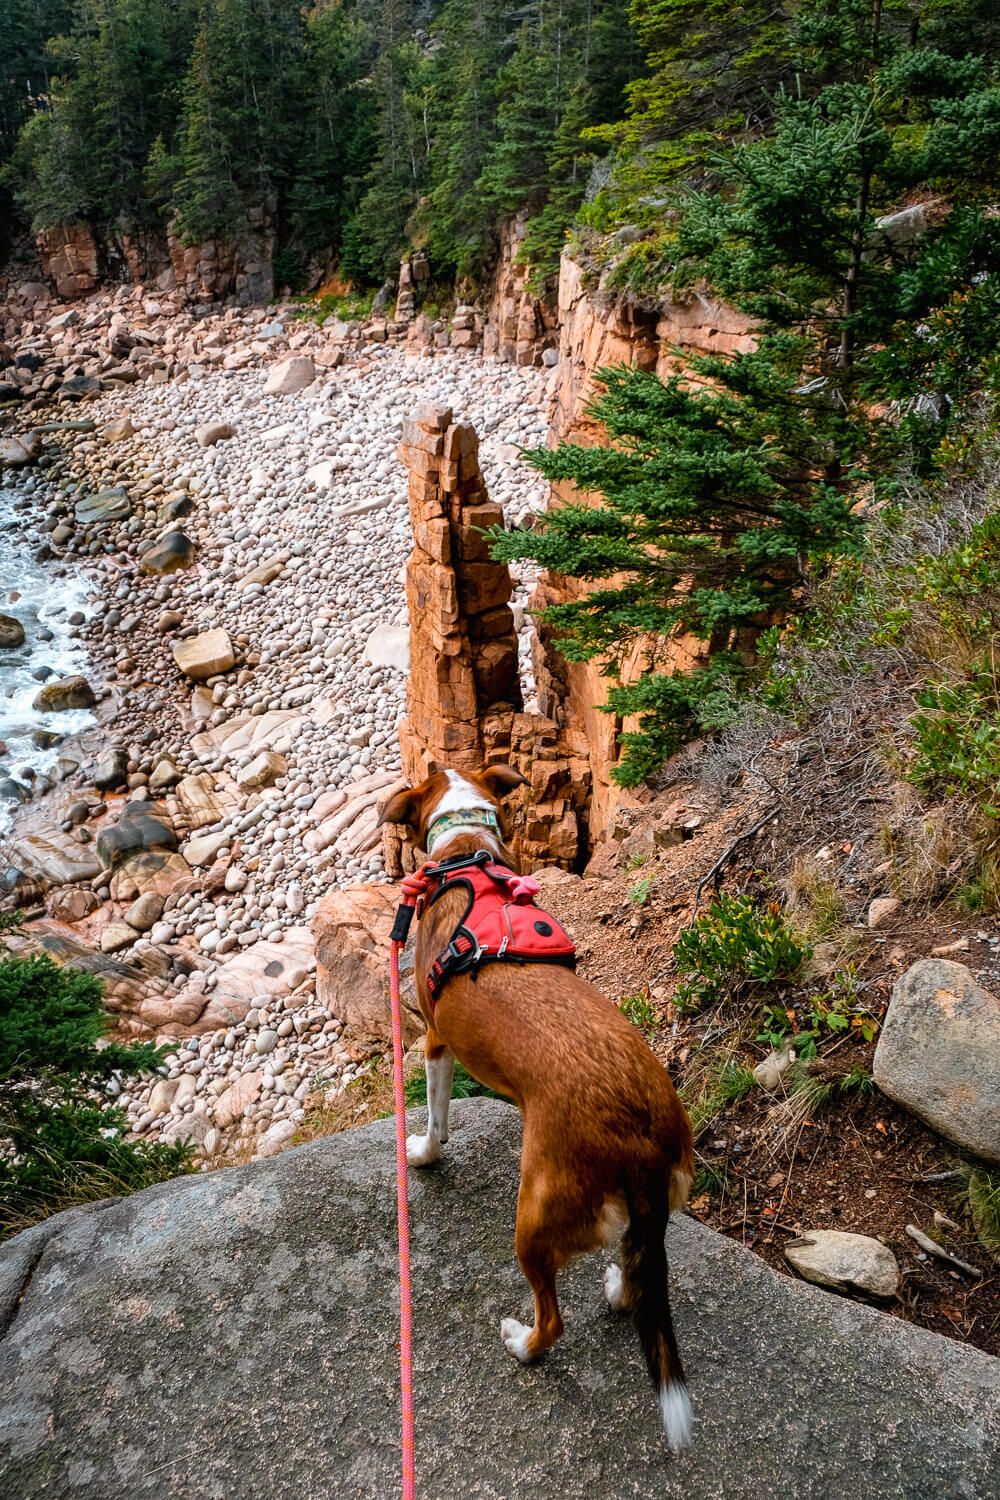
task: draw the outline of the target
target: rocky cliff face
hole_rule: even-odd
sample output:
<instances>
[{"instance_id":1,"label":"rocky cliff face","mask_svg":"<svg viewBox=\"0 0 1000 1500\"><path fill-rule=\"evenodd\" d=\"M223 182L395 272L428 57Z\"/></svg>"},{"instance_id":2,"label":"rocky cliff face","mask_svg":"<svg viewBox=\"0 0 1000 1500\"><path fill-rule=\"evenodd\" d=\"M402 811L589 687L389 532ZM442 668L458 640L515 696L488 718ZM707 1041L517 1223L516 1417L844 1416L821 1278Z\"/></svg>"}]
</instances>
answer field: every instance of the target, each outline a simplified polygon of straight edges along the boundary
<instances>
[{"instance_id":1,"label":"rocky cliff face","mask_svg":"<svg viewBox=\"0 0 1000 1500\"><path fill-rule=\"evenodd\" d=\"M527 215L522 214L507 221L501 228L499 239L499 257L487 306L483 353L506 362L522 365L537 365L548 362L545 357L549 353L553 363L559 340L559 309L554 295L538 296L529 287L530 268L519 260Z\"/></svg>"},{"instance_id":2,"label":"rocky cliff face","mask_svg":"<svg viewBox=\"0 0 1000 1500\"><path fill-rule=\"evenodd\" d=\"M88 224L58 225L37 235L38 254L43 274L52 284L57 296L65 300L72 300L86 295L97 288L101 274L100 256L94 234Z\"/></svg>"},{"instance_id":3,"label":"rocky cliff face","mask_svg":"<svg viewBox=\"0 0 1000 1500\"><path fill-rule=\"evenodd\" d=\"M450 410L424 406L405 427L400 455L407 469L413 548L407 567L407 598L411 643L406 718L400 726L403 773L412 784L439 768L476 768L485 762L503 761L517 766L529 780L530 795L517 800L512 844L526 870L552 861L571 869L586 845L585 828L590 780L583 737L552 717L523 711L514 618L508 602L513 588L507 566L491 560L485 531L502 521L502 508L490 501L479 466L477 434L470 425L452 423Z\"/></svg>"},{"instance_id":4,"label":"rocky cliff face","mask_svg":"<svg viewBox=\"0 0 1000 1500\"><path fill-rule=\"evenodd\" d=\"M100 246L91 225L83 222L55 226L38 234L36 242L41 271L59 298L69 301L84 297L95 291L103 280L125 279L134 284L151 283L159 293L178 292L183 300L210 302L235 295L244 306L268 301L275 295L272 262L274 238L267 215L262 209L242 237L230 240L210 240L196 246L184 246L169 225L165 237L123 235Z\"/></svg>"}]
</instances>

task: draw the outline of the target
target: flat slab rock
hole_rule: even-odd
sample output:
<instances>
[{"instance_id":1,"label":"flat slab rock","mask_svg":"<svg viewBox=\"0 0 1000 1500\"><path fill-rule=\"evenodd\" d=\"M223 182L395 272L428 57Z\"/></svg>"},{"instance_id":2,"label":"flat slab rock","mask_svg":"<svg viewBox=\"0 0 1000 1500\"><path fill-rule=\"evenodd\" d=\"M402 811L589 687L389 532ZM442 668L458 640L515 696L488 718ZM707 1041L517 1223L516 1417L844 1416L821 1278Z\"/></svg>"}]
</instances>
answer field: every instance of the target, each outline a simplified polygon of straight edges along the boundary
<instances>
[{"instance_id":1,"label":"flat slab rock","mask_svg":"<svg viewBox=\"0 0 1000 1500\"><path fill-rule=\"evenodd\" d=\"M825 1500L862 1493L867 1500L972 1500L995 1496L1000 1465L1000 1362L878 1312L775 1274L752 1254L684 1217L668 1233L676 1322L695 1404L695 1446L677 1459L667 1454L633 1330L603 1305L600 1261L589 1257L562 1277L567 1336L537 1367L519 1367L499 1347L500 1317L526 1314L529 1302L512 1250L520 1134L515 1110L490 1100L457 1103L448 1159L424 1174L412 1174L418 1493L430 1500L621 1500L653 1496L663 1500ZM110 1495L204 1500L387 1500L398 1493L398 1409L393 1126L385 1121L239 1168L176 1180L120 1201L59 1216L10 1240L0 1259L0 1491L13 1495L103 1500Z\"/></svg>"}]
</instances>

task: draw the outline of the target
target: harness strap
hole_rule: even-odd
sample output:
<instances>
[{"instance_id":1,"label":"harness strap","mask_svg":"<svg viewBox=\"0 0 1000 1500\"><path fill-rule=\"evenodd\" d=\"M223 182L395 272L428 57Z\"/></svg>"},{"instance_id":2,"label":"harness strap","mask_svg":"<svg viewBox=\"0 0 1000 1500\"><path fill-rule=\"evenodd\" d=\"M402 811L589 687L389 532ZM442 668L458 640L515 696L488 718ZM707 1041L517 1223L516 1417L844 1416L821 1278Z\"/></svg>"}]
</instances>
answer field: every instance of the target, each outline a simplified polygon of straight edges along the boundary
<instances>
[{"instance_id":1,"label":"harness strap","mask_svg":"<svg viewBox=\"0 0 1000 1500\"><path fill-rule=\"evenodd\" d=\"M470 854L458 855L437 863L429 861L402 881L403 900L397 911L392 931L393 941L405 942L414 912L419 916L423 909L460 884L468 891L467 903L447 945L435 958L425 979L429 997L435 1003L448 979L458 974L471 973L475 977L480 967L490 962L553 963L575 968L575 952L567 937L561 950L549 953L536 951L537 943L509 951L511 927L492 951L467 924L477 899L476 886L467 871L481 873L496 885L505 888L506 906L532 907L541 887L532 876L521 876L503 866L485 849ZM540 918L534 925L535 932L546 937L552 937L554 919L536 907Z\"/></svg>"}]
</instances>

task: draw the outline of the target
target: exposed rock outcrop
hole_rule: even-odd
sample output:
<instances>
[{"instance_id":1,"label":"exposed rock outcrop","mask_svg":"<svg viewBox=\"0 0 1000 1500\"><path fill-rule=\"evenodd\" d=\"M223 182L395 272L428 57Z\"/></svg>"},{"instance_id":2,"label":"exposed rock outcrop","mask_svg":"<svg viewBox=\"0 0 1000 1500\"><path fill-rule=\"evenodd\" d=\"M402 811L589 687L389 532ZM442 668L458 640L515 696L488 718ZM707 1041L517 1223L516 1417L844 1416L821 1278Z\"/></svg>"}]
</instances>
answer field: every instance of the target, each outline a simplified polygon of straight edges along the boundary
<instances>
[{"instance_id":1,"label":"exposed rock outcrop","mask_svg":"<svg viewBox=\"0 0 1000 1500\"><path fill-rule=\"evenodd\" d=\"M653 1495L679 1500L760 1500L773 1494L823 1500L863 1491L868 1500L926 1497L978 1500L993 1494L1000 1461L1000 1391L996 1361L970 1348L782 1276L732 1242L681 1216L668 1229L673 1310L695 1407L694 1446L674 1460L665 1453L656 1404L631 1326L608 1312L600 1288L601 1262L588 1256L560 1278L568 1328L563 1343L535 1368L521 1369L500 1349L499 1321L530 1306L512 1246L520 1134L515 1110L490 1100L455 1103L451 1141L442 1165L411 1177L414 1261L418 1493L440 1500L633 1499ZM399 1492L397 1273L391 1120L236 1169L177 1179L127 1198L57 1215L0 1248L0 1464L6 1493L46 1500L185 1496L187 1500L257 1500L284 1495L380 1500Z\"/></svg>"},{"instance_id":2,"label":"exposed rock outcrop","mask_svg":"<svg viewBox=\"0 0 1000 1500\"><path fill-rule=\"evenodd\" d=\"M553 861L572 867L585 841L585 822L590 783L585 744L579 735L563 735L554 719L522 711L517 638L510 606L511 582L507 566L491 560L486 530L502 522L502 508L490 502L478 464L478 440L472 426L452 423L450 410L422 406L404 431L400 454L408 469L409 499L414 548L407 566L407 600L411 631L407 715L399 730L404 775L413 783L440 768L473 769L485 762L504 761L516 766L529 780L531 791L514 799L513 847L525 869Z\"/></svg>"},{"instance_id":3,"label":"exposed rock outcrop","mask_svg":"<svg viewBox=\"0 0 1000 1500\"><path fill-rule=\"evenodd\" d=\"M554 283L547 286L541 295L530 287L531 269L521 258L525 225L529 214L523 213L505 222L500 231L498 259L484 332L483 352L507 362L522 365L541 365L548 351L553 357L559 344L559 316Z\"/></svg>"},{"instance_id":4,"label":"exposed rock outcrop","mask_svg":"<svg viewBox=\"0 0 1000 1500\"><path fill-rule=\"evenodd\" d=\"M913 965L895 984L876 1050L873 1067L875 1080L883 1091L949 1139L989 1160L1000 1161L1000 1000L978 985L965 965L942 959L925 959Z\"/></svg>"},{"instance_id":5,"label":"exposed rock outcrop","mask_svg":"<svg viewBox=\"0 0 1000 1500\"><path fill-rule=\"evenodd\" d=\"M96 289L100 282L101 266L99 250L92 230L86 222L54 226L38 233L36 244L43 273L54 285L57 296L64 300L72 300L86 295Z\"/></svg>"},{"instance_id":6,"label":"exposed rock outcrop","mask_svg":"<svg viewBox=\"0 0 1000 1500\"><path fill-rule=\"evenodd\" d=\"M399 897L393 886L364 885L332 891L321 899L312 927L316 936L317 999L335 1017L344 1022L354 1043L383 1046L391 1029L387 983L391 931ZM404 1023L404 1042L409 1045L425 1030L416 1003L412 945L401 955L400 968Z\"/></svg>"}]
</instances>

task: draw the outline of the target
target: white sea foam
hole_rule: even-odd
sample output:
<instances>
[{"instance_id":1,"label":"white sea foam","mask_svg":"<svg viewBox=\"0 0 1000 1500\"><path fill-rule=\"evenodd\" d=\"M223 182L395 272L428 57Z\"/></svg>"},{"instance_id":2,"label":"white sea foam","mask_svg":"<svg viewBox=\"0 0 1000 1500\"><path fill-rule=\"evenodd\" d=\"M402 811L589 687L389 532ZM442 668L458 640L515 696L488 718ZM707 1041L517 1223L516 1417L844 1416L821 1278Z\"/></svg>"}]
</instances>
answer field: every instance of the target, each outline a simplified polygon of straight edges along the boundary
<instances>
[{"instance_id":1,"label":"white sea foam","mask_svg":"<svg viewBox=\"0 0 1000 1500\"><path fill-rule=\"evenodd\" d=\"M42 714L31 707L42 683L33 673L47 666L56 677L88 672L89 662L82 643L70 635L68 618L78 611L87 614L88 583L81 574L62 570L59 564L34 560L40 539L26 530L23 511L15 511L12 505L19 490L9 483L0 488L0 611L18 619L24 627L26 638L23 647L0 649L0 739L7 744L7 754L0 759L0 779L12 778L23 783L26 767L39 774L52 768L60 754L57 745L45 748L33 742L32 732L45 729L64 737L82 730L93 722L93 714L84 710ZM16 803L0 798L0 835L9 828ZM42 630L52 632L52 640L39 638Z\"/></svg>"}]
</instances>

